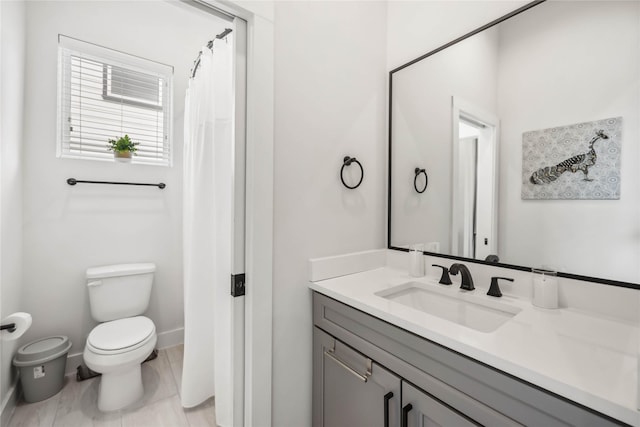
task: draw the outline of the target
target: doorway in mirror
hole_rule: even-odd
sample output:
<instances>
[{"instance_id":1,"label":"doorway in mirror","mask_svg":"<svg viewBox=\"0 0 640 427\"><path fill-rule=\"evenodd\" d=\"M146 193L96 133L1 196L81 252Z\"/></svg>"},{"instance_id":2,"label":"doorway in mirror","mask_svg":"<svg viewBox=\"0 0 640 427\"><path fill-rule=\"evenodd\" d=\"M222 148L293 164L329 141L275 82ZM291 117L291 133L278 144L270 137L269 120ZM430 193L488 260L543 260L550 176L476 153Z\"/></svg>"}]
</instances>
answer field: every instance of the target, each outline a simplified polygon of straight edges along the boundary
<instances>
[{"instance_id":1,"label":"doorway in mirror","mask_svg":"<svg viewBox=\"0 0 640 427\"><path fill-rule=\"evenodd\" d=\"M452 199L452 254L460 256L484 260L490 255L498 253L497 242L497 210L498 180L497 175L498 131L499 121L496 115L485 111L466 101L453 97L452 107L453 169L454 181Z\"/></svg>"}]
</instances>

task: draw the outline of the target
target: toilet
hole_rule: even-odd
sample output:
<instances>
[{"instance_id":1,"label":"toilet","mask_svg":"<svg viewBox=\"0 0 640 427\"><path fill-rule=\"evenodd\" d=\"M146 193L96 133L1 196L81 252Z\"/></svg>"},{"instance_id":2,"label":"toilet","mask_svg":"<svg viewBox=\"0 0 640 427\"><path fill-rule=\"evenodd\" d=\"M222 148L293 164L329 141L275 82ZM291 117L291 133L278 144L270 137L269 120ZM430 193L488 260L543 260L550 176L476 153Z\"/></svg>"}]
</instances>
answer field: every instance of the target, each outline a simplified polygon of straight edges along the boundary
<instances>
[{"instance_id":1,"label":"toilet","mask_svg":"<svg viewBox=\"0 0 640 427\"><path fill-rule=\"evenodd\" d=\"M101 374L98 401L98 408L103 412L119 410L141 399L144 393L141 374L141 364L155 348L157 337L154 322L141 315L147 310L156 266L152 263L138 263L103 266L86 269L86 274L91 313L93 318L100 323L90 333L87 339L83 354L84 361L88 368Z\"/></svg>"}]
</instances>

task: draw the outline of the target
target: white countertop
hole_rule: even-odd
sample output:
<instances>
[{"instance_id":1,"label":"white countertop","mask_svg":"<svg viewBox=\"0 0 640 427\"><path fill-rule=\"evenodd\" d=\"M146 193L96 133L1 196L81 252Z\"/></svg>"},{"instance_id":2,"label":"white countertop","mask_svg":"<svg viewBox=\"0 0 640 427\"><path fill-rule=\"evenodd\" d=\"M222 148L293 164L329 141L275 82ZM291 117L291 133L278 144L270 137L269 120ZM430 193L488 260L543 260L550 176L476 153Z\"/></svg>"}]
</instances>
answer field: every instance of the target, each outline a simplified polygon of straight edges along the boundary
<instances>
[{"instance_id":1,"label":"white countertop","mask_svg":"<svg viewBox=\"0 0 640 427\"><path fill-rule=\"evenodd\" d=\"M640 426L640 413L638 409L638 354L640 330L638 324L570 308L548 310L535 307L526 299L504 296L499 301L521 308L521 312L493 332L480 332L420 311L376 295L376 293L411 281L423 283L453 294L462 292L457 285L449 286L440 285L431 278L413 278L406 271L388 266L310 283L313 290L428 339L583 405L634 426ZM496 300L477 289L474 297Z\"/></svg>"}]
</instances>

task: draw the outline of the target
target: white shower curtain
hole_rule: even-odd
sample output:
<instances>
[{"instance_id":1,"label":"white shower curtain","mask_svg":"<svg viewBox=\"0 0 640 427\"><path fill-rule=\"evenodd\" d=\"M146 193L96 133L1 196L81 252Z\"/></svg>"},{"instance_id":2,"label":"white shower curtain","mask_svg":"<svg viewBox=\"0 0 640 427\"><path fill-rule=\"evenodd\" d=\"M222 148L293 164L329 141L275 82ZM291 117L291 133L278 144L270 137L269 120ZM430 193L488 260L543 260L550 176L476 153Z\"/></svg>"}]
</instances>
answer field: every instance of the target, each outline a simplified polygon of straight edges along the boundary
<instances>
[{"instance_id":1,"label":"white shower curtain","mask_svg":"<svg viewBox=\"0 0 640 427\"><path fill-rule=\"evenodd\" d=\"M182 406L187 408L196 406L214 395L217 425L231 425L233 406L231 363L231 299L230 292L232 221L231 217L233 164L232 87L232 41L216 40L213 53L208 48L203 48L196 76L190 79L185 99L183 212L184 234L184 308L185 314L184 358L181 391Z\"/></svg>"}]
</instances>

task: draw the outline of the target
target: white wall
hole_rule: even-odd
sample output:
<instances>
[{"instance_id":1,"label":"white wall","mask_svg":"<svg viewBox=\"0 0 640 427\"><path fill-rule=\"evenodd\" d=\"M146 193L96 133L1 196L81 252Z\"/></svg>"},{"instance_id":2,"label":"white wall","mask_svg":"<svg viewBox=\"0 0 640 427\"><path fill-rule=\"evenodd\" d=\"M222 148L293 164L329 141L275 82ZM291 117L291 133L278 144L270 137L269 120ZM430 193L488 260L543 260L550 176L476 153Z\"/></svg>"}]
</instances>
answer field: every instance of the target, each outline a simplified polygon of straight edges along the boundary
<instances>
[{"instance_id":1,"label":"white wall","mask_svg":"<svg viewBox=\"0 0 640 427\"><path fill-rule=\"evenodd\" d=\"M20 1L1 1L0 6L0 128L1 132L0 141L0 320L13 312L22 311L20 286L22 279L21 275L22 253L22 195L23 107L25 57L25 3ZM0 411L2 411L13 379L11 373L11 355L23 340L8 342L0 341Z\"/></svg>"},{"instance_id":2,"label":"white wall","mask_svg":"<svg viewBox=\"0 0 640 427\"><path fill-rule=\"evenodd\" d=\"M384 2L275 2L275 137L273 331L273 412L272 425L280 427L298 427L311 425L311 369L312 327L311 294L306 285L308 278L307 262L309 258L381 247L385 245L385 118L386 91L385 52L386 6ZM359 189L349 190L342 186L339 174L344 155L356 156L366 170L363 182Z\"/></svg>"},{"instance_id":3,"label":"white wall","mask_svg":"<svg viewBox=\"0 0 640 427\"><path fill-rule=\"evenodd\" d=\"M198 50L225 26L224 21L178 2L40 2L34 1L27 4L28 27L25 120L24 236L24 310L33 314L33 326L28 336L32 338L54 334L67 334L73 343L71 354L81 352L87 335L95 324L90 315L84 274L86 267L114 263L152 261L158 266L148 315L152 318L160 334L183 327L182 245L182 137L185 89L189 71ZM57 37L60 33L174 66L174 164L172 168L56 158L56 115ZM68 186L65 181L69 176L79 179L166 182L167 188L86 185Z\"/></svg>"}]
</instances>

